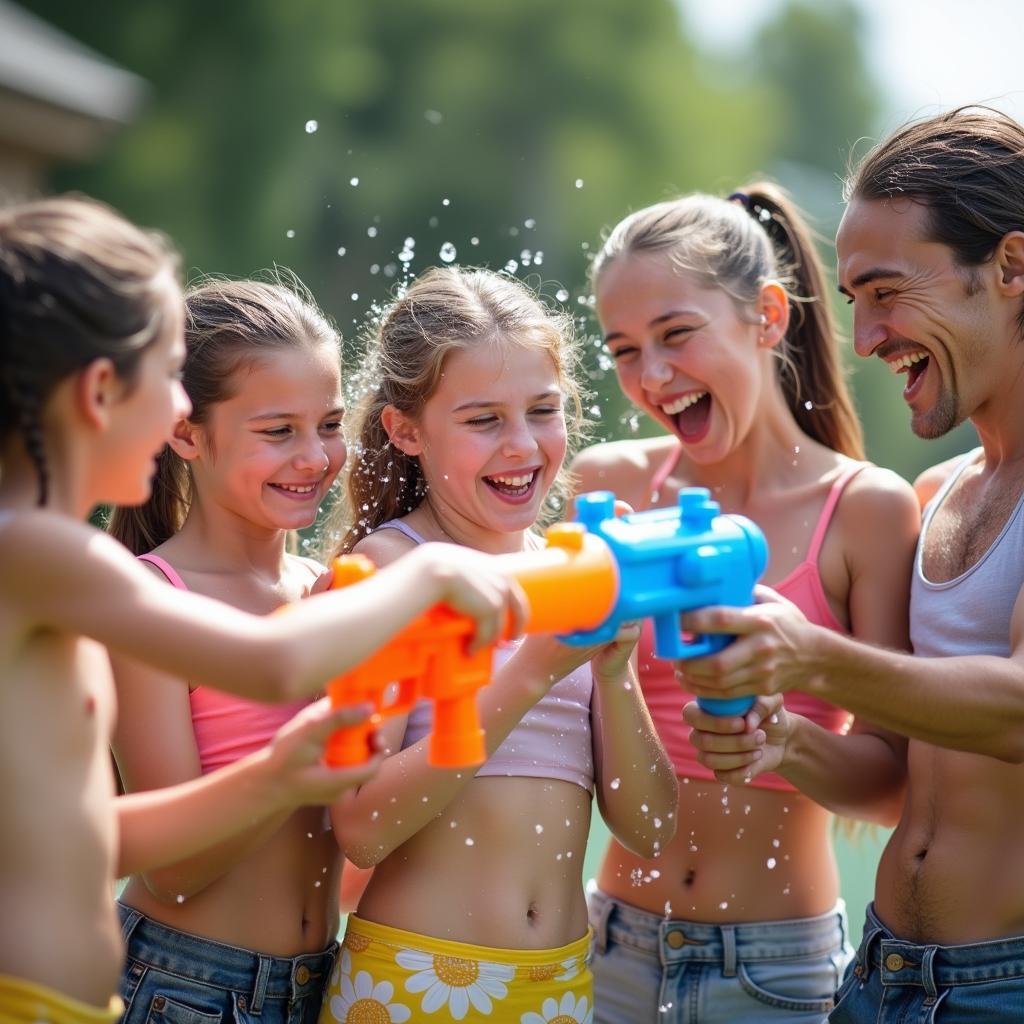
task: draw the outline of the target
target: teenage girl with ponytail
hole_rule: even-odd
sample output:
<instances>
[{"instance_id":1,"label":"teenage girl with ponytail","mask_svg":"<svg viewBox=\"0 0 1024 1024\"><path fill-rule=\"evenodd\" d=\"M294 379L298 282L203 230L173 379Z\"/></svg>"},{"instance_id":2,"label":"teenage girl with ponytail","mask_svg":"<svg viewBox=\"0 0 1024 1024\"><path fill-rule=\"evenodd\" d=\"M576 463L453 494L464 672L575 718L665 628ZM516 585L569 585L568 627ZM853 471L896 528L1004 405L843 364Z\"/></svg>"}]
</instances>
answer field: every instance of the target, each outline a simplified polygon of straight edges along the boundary
<instances>
[{"instance_id":1,"label":"teenage girl with ponytail","mask_svg":"<svg viewBox=\"0 0 1024 1024\"><path fill-rule=\"evenodd\" d=\"M820 260L801 214L776 186L756 183L725 199L699 194L645 208L616 225L591 266L598 318L624 394L666 431L663 435L594 446L575 461L578 490L610 489L637 509L674 505L680 487L707 487L724 512L742 513L761 525L772 553L763 581L801 608L809 620L881 644L906 650L910 565L919 521L912 488L893 474L865 462L860 428L845 383ZM680 781L676 837L656 862L643 860L612 839L589 904L595 937L595 1021L701 1024L825 1020L850 952L828 814L781 774L758 774L756 757L738 773L717 773L702 764L689 735L693 725L712 735L776 728L782 718L836 734L849 730L851 810L891 825L902 797L904 742L810 696L786 694L786 709L762 724L758 705L744 718L717 719L698 710L677 679L672 663L655 659L649 623L639 643L639 675L644 695ZM874 793L873 811L866 813L859 796Z\"/></svg>"}]
</instances>

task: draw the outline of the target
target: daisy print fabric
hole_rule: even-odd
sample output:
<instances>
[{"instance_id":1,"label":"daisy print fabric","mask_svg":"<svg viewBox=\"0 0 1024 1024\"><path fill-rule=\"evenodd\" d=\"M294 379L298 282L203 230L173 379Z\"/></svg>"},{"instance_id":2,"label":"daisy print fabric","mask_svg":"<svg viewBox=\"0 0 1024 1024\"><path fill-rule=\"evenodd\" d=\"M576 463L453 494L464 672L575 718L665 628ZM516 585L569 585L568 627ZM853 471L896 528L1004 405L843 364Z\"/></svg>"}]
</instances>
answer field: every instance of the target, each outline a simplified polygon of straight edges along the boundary
<instances>
[{"instance_id":1,"label":"daisy print fabric","mask_svg":"<svg viewBox=\"0 0 1024 1024\"><path fill-rule=\"evenodd\" d=\"M505 950L454 943L383 926L351 916L338 962L325 995L318 1024L403 1024L408 1021L525 1024L593 1024L592 981L589 965L589 935L566 947L552 950Z\"/></svg>"}]
</instances>

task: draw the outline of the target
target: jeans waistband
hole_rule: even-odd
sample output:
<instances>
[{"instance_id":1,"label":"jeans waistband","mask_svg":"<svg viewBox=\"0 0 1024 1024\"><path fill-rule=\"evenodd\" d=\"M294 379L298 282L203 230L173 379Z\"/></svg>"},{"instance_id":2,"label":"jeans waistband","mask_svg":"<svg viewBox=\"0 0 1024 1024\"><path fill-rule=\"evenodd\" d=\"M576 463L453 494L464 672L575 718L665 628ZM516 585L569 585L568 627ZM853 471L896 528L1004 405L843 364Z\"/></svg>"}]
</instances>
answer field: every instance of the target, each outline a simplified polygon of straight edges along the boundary
<instances>
[{"instance_id":1,"label":"jeans waistband","mask_svg":"<svg viewBox=\"0 0 1024 1024\"><path fill-rule=\"evenodd\" d=\"M921 944L898 939L879 919L872 903L866 908L864 933L853 972L864 981L872 970L877 970L884 985L922 987L931 997L942 987L1024 977L1024 935L981 942L958 945Z\"/></svg>"},{"instance_id":2,"label":"jeans waistband","mask_svg":"<svg viewBox=\"0 0 1024 1024\"><path fill-rule=\"evenodd\" d=\"M840 901L834 910L816 917L748 923L730 923L716 924L665 917L631 906L597 890L589 895L589 905L596 950L603 952L610 941L630 946L659 956L664 966L682 961L721 962L728 974L733 970L737 961L747 962L817 955L827 955L844 946L848 933L844 904Z\"/></svg>"},{"instance_id":3,"label":"jeans waistband","mask_svg":"<svg viewBox=\"0 0 1024 1024\"><path fill-rule=\"evenodd\" d=\"M291 1001L320 992L329 978L337 953L337 942L318 953L304 954L289 958L272 956L226 944L166 926L119 902L118 907L124 938L130 958L151 967L181 973L203 983L231 991L247 993L251 1011L258 1014L265 999Z\"/></svg>"}]
</instances>

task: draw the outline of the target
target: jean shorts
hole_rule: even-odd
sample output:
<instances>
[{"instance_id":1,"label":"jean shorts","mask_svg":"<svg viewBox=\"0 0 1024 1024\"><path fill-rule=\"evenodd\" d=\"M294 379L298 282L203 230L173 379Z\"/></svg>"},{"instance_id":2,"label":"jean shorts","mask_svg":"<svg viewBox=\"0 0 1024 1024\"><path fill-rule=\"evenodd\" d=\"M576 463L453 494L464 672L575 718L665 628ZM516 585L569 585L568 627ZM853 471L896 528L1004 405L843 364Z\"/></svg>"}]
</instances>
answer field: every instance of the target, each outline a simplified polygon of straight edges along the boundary
<instances>
[{"instance_id":1,"label":"jean shorts","mask_svg":"<svg viewBox=\"0 0 1024 1024\"><path fill-rule=\"evenodd\" d=\"M128 956L119 991L126 1008L121 1024L315 1024L337 952L337 943L322 952L287 958L268 956L170 928L119 902L118 907Z\"/></svg>"},{"instance_id":2,"label":"jean shorts","mask_svg":"<svg viewBox=\"0 0 1024 1024\"><path fill-rule=\"evenodd\" d=\"M899 940L880 921L871 904L867 909L862 942L841 988L835 1010L828 1019L833 1024L964 1024L984 1021L988 1024L1020 1024L1024 1019L1024 936L955 946L923 945Z\"/></svg>"},{"instance_id":3,"label":"jean shorts","mask_svg":"<svg viewBox=\"0 0 1024 1024\"><path fill-rule=\"evenodd\" d=\"M823 1024L833 1006L835 993L853 951L848 942L848 928L843 901L830 913L811 918L736 924L710 924L667 918L635 908L596 891L589 896L590 923L596 939L592 967L594 978L594 1024L782 1024Z\"/></svg>"}]
</instances>

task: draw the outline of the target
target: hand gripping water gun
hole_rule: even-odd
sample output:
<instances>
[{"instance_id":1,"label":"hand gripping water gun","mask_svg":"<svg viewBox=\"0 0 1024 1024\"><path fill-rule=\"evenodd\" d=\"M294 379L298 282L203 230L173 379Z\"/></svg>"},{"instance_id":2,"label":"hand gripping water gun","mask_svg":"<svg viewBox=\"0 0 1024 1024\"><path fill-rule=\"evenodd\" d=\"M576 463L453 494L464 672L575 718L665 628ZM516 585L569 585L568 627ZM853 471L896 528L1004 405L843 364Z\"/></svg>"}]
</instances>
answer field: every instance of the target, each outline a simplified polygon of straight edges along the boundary
<instances>
[{"instance_id":1,"label":"hand gripping water gun","mask_svg":"<svg viewBox=\"0 0 1024 1024\"><path fill-rule=\"evenodd\" d=\"M728 645L734 637L722 634L706 634L684 639L679 623L680 613L712 605L748 606L753 603L753 588L767 565L768 551L763 533L751 520L739 515L723 515L706 488L686 488L679 492L677 507L651 510L616 517L612 492L589 492L576 500L577 518L590 533L606 541L618 566L618 593L613 611L598 628L561 638L569 643L582 645L610 641L623 623L650 617L654 620L656 655L666 659L686 659L715 653ZM699 699L702 710L719 715L742 715L754 704L754 696L729 699Z\"/></svg>"},{"instance_id":2,"label":"hand gripping water gun","mask_svg":"<svg viewBox=\"0 0 1024 1024\"><path fill-rule=\"evenodd\" d=\"M475 629L475 621L440 604L421 615L363 663L327 685L333 706L370 702L376 711L368 721L337 731L327 744L326 761L334 765L363 764L370 754L369 738L383 717L408 712L418 699L431 699L434 713L429 753L430 764L449 767L480 765L487 755L476 703L477 691L491 681L493 646L468 655L466 649ZM580 524L566 523L548 528L544 549L495 557L494 562L520 584L530 604L524 632L557 634L592 629L605 621L615 605L619 577L608 546L596 534L588 534ZM375 572L372 561L358 554L334 560L332 589L354 584Z\"/></svg>"}]
</instances>

